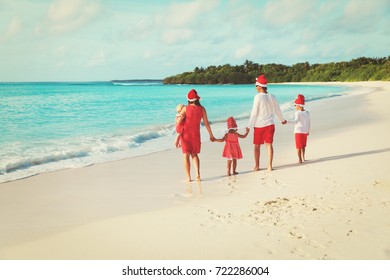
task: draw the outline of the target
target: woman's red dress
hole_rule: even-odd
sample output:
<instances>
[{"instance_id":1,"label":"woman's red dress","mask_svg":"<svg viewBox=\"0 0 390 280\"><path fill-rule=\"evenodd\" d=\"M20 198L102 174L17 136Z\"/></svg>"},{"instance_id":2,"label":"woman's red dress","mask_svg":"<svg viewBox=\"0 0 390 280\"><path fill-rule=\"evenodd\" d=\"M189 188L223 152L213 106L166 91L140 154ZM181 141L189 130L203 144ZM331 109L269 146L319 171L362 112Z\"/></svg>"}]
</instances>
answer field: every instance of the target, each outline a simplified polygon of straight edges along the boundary
<instances>
[{"instance_id":1,"label":"woman's red dress","mask_svg":"<svg viewBox=\"0 0 390 280\"><path fill-rule=\"evenodd\" d=\"M183 126L181 137L182 152L185 153L196 154L200 153L201 147L200 125L203 114L203 107L194 105L187 105L186 108L185 120Z\"/></svg>"}]
</instances>

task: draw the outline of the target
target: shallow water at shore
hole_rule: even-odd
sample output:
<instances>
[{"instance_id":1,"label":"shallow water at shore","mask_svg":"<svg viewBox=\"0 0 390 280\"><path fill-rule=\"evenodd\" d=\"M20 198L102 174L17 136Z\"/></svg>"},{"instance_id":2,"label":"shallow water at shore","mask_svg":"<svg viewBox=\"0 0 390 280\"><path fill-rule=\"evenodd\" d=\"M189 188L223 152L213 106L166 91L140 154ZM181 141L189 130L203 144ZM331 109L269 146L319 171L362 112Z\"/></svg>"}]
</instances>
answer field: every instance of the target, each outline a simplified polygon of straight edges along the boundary
<instances>
[{"instance_id":1,"label":"shallow water at shore","mask_svg":"<svg viewBox=\"0 0 390 280\"><path fill-rule=\"evenodd\" d=\"M137 81L124 83L98 82L74 83L0 83L0 113L2 121L0 143L0 183L51 171L83 166L142 155L173 148L173 143L175 132L174 124L175 108L178 103L186 103L186 93L194 87L202 98L201 102L206 108L214 130L218 133L224 133L226 117L233 116L242 124L246 123L256 91L252 85L165 85L160 82ZM304 94L309 104L317 100L336 97L346 93L347 87L339 86L275 84L269 86L269 91L277 97L282 109L286 113L292 110L292 104L298 92ZM203 141L208 138L204 134Z\"/></svg>"}]
</instances>

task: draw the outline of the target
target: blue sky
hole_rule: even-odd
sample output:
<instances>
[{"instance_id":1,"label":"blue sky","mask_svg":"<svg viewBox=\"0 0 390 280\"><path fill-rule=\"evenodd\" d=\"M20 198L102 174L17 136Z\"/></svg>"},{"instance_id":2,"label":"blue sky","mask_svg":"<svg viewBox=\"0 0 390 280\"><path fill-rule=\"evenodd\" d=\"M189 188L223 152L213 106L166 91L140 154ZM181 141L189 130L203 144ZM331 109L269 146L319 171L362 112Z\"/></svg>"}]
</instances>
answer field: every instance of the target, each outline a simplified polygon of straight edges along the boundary
<instances>
[{"instance_id":1,"label":"blue sky","mask_svg":"<svg viewBox=\"0 0 390 280\"><path fill-rule=\"evenodd\" d=\"M115 79L162 78L209 65L241 64L247 59L260 64L279 63L290 65L300 62L319 63L335 61L345 61L362 56L371 57L387 57L390 53L390 0L384 0L228 0L146 0L140 1L108 0L0 0L0 81L104 81Z\"/></svg>"}]
</instances>

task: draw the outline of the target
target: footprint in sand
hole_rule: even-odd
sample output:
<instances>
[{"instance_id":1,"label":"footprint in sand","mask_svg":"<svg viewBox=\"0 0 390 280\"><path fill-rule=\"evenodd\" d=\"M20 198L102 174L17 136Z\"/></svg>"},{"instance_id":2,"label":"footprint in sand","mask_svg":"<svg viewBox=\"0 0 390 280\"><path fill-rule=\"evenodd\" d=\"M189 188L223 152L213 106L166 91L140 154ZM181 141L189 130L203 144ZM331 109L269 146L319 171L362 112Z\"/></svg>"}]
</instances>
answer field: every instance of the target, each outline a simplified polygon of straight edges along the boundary
<instances>
[{"instance_id":1,"label":"footprint in sand","mask_svg":"<svg viewBox=\"0 0 390 280\"><path fill-rule=\"evenodd\" d=\"M260 181L263 186L273 186L271 187L278 186L285 186L286 184L277 179L272 178L272 175L270 174L266 174L262 173L260 176Z\"/></svg>"},{"instance_id":2,"label":"footprint in sand","mask_svg":"<svg viewBox=\"0 0 390 280\"><path fill-rule=\"evenodd\" d=\"M315 240L307 240L305 243L310 246L316 249L322 249L326 247L326 246L319 242Z\"/></svg>"},{"instance_id":3,"label":"footprint in sand","mask_svg":"<svg viewBox=\"0 0 390 280\"><path fill-rule=\"evenodd\" d=\"M277 250L273 249L268 249L267 253L270 255L277 255L279 252Z\"/></svg>"},{"instance_id":4,"label":"footprint in sand","mask_svg":"<svg viewBox=\"0 0 390 280\"><path fill-rule=\"evenodd\" d=\"M301 249L293 247L290 251L291 254L293 255L297 255L303 258L305 258L305 259L310 257L310 255L301 250Z\"/></svg>"},{"instance_id":5,"label":"footprint in sand","mask_svg":"<svg viewBox=\"0 0 390 280\"><path fill-rule=\"evenodd\" d=\"M390 187L390 181L386 180L374 180L373 184L372 185L373 187L378 188L385 188L389 189Z\"/></svg>"},{"instance_id":6,"label":"footprint in sand","mask_svg":"<svg viewBox=\"0 0 390 280\"><path fill-rule=\"evenodd\" d=\"M238 189L237 181L237 177L234 175L230 176L228 178L228 187L232 189L231 193L232 191L233 193L233 191Z\"/></svg>"},{"instance_id":7,"label":"footprint in sand","mask_svg":"<svg viewBox=\"0 0 390 280\"><path fill-rule=\"evenodd\" d=\"M213 221L229 223L229 224L233 223L236 219L233 214L229 213L225 213L225 214L220 213L215 210L211 209L209 209L207 210L210 216L209 219Z\"/></svg>"},{"instance_id":8,"label":"footprint in sand","mask_svg":"<svg viewBox=\"0 0 390 280\"><path fill-rule=\"evenodd\" d=\"M299 234L293 231L289 231L290 236L296 239L302 239L303 238L303 234Z\"/></svg>"}]
</instances>

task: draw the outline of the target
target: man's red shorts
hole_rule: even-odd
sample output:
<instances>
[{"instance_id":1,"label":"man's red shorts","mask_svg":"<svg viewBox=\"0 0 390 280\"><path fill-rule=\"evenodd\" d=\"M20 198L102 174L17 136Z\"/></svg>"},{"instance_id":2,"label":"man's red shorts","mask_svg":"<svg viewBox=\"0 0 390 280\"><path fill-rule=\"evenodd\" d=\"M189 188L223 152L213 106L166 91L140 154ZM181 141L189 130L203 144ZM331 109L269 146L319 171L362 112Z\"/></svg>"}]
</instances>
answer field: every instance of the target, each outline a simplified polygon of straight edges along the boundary
<instances>
[{"instance_id":1,"label":"man's red shorts","mask_svg":"<svg viewBox=\"0 0 390 280\"><path fill-rule=\"evenodd\" d=\"M268 125L270 126L260 127L262 128L255 127L254 130L254 135L253 144L258 145L266 143L271 144L273 143L273 139L275 130L275 125Z\"/></svg>"},{"instance_id":2,"label":"man's red shorts","mask_svg":"<svg viewBox=\"0 0 390 280\"><path fill-rule=\"evenodd\" d=\"M307 138L308 134L304 133L295 133L295 136L296 148L299 149L305 148L307 144Z\"/></svg>"}]
</instances>

